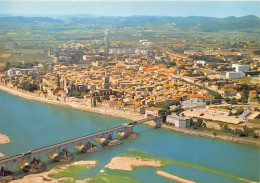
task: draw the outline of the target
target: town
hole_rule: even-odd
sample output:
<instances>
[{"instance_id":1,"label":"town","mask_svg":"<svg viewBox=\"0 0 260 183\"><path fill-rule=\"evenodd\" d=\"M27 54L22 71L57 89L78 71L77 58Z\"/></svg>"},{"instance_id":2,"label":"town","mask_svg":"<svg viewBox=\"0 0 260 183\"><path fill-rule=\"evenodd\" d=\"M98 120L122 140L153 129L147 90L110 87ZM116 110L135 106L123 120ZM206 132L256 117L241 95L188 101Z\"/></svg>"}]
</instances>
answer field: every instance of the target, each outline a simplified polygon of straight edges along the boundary
<instances>
[{"instance_id":1,"label":"town","mask_svg":"<svg viewBox=\"0 0 260 183\"><path fill-rule=\"evenodd\" d=\"M125 1L94 1L90 0L70 1L58 0L0 1L0 183L46 182L61 183L164 183L175 182L192 183L199 182L204 183L259 182L260 127L260 3L256 1L176 1L172 0L160 1L129 0Z\"/></svg>"},{"instance_id":2,"label":"town","mask_svg":"<svg viewBox=\"0 0 260 183\"><path fill-rule=\"evenodd\" d=\"M206 132L215 136L219 133L242 137L247 136L257 138L260 134L260 126L259 122L260 112L260 77L259 56L251 57L250 53L238 52L230 54L221 52L221 48L207 51L191 50L185 50L181 53L174 50L174 44L164 49L147 40L140 40L135 44L146 45L144 49L120 47L120 43L113 44L106 38L83 42L70 41L62 44L49 54L53 58L53 62L28 64L21 62L26 68L15 68L11 66L0 75L0 84L22 92L28 92L36 96L50 100L73 104L78 104L93 108L112 110L135 114L143 117L156 116L161 116L166 126L185 127Z\"/></svg>"}]
</instances>

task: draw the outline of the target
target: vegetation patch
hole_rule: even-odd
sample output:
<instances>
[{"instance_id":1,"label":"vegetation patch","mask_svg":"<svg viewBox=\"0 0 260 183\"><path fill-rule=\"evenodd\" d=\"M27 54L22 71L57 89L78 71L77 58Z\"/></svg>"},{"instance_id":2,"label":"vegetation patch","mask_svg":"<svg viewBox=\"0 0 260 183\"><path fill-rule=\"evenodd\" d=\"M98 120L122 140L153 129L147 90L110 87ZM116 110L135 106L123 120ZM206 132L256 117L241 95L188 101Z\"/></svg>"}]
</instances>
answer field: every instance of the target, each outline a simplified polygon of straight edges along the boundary
<instances>
[{"instance_id":1,"label":"vegetation patch","mask_svg":"<svg viewBox=\"0 0 260 183\"><path fill-rule=\"evenodd\" d=\"M54 173L51 177L55 179L58 179L64 177L70 177L75 179L80 180L84 179L84 176L83 179L80 175L86 171L90 170L89 169L87 166L79 165L75 166L71 166L65 169L61 169L56 173Z\"/></svg>"},{"instance_id":2,"label":"vegetation patch","mask_svg":"<svg viewBox=\"0 0 260 183\"><path fill-rule=\"evenodd\" d=\"M139 183L139 181L137 181L127 176L123 176L118 174L117 171L112 171L108 173L101 173L96 176L91 180L88 182L93 183ZM113 172L115 173L112 173Z\"/></svg>"}]
</instances>

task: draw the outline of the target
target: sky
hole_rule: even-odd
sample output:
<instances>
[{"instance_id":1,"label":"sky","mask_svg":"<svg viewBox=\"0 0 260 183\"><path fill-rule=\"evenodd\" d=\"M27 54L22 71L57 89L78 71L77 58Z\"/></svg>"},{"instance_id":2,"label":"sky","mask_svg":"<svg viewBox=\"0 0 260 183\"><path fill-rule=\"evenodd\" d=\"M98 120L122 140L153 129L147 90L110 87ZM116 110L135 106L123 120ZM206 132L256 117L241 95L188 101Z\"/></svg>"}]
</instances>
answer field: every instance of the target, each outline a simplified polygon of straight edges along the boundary
<instances>
[{"instance_id":1,"label":"sky","mask_svg":"<svg viewBox=\"0 0 260 183\"><path fill-rule=\"evenodd\" d=\"M29 1L33 2L38 1L53 1L51 2L56 1L73 1L71 0L0 0L1 1L10 1L8 2L13 1ZM213 1L260 1L260 0L198 0L201 1L210 1L208 2ZM113 1L122 1L120 2L127 1L136 1L134 2L138 1L136 2L145 1L152 1L150 0L112 0ZM73 2L78 1L86 1L84 2L93 1L106 1L111 2L111 0L80 0L76 0ZM199 1L197 0L162 0L165 1ZM154 1L163 1L161 0L151 0Z\"/></svg>"},{"instance_id":2,"label":"sky","mask_svg":"<svg viewBox=\"0 0 260 183\"><path fill-rule=\"evenodd\" d=\"M223 0L216 1L202 0L198 1L192 0L183 0L171 1L167 0L163 1L159 0L150 1L146 0L124 0L116 1L104 0L100 1L88 0L76 0L78 1L61 0L0 0L0 15L31 16L48 16L52 17L64 15L70 15L87 14L105 16L131 16L138 15L161 16L175 16L173 17L182 16L196 16L219 17L221 18L231 16L237 16L237 17L249 15L255 15L260 17L260 0L256 1L243 0L245 1Z\"/></svg>"}]
</instances>

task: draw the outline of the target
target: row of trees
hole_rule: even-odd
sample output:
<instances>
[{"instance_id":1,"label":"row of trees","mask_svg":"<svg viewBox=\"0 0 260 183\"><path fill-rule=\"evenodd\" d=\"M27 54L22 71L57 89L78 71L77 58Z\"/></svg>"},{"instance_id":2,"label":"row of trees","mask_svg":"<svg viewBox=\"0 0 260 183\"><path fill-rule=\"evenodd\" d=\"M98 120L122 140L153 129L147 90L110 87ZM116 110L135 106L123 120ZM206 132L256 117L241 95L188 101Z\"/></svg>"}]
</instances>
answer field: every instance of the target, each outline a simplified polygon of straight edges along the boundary
<instances>
[{"instance_id":1,"label":"row of trees","mask_svg":"<svg viewBox=\"0 0 260 183\"><path fill-rule=\"evenodd\" d=\"M22 83L22 89L32 92L38 89L37 85L33 84L28 81L26 81Z\"/></svg>"},{"instance_id":2,"label":"row of trees","mask_svg":"<svg viewBox=\"0 0 260 183\"><path fill-rule=\"evenodd\" d=\"M70 93L72 94L69 94L73 97L82 98L89 93L87 92L81 92L76 90Z\"/></svg>"},{"instance_id":3,"label":"row of trees","mask_svg":"<svg viewBox=\"0 0 260 183\"><path fill-rule=\"evenodd\" d=\"M156 107L160 108L165 112L169 112L170 110L170 106L175 106L173 105L178 106L180 106L180 101L176 100L176 101L167 102L163 102L156 104L149 103L148 106L151 107ZM174 112L178 112L182 110L182 109L181 107L177 107L172 111Z\"/></svg>"}]
</instances>

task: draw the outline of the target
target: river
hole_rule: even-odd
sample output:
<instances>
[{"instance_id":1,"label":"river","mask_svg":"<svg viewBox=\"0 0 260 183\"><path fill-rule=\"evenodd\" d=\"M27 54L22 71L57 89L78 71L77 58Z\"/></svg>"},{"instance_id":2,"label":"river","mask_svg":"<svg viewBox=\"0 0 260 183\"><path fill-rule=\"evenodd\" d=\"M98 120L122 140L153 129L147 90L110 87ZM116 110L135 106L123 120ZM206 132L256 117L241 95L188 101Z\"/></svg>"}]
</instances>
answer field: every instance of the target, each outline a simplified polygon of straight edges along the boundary
<instances>
[{"instance_id":1,"label":"river","mask_svg":"<svg viewBox=\"0 0 260 183\"><path fill-rule=\"evenodd\" d=\"M194 181L203 182L220 182L224 183L237 182L245 182L240 179L257 182L260 180L260 148L256 146L241 144L202 137L191 136L163 129L157 129L143 125L137 125L134 130L141 136L137 139L127 139L123 140L121 145L112 147L103 147L97 153L82 154L78 155L76 159L85 160L97 160L99 163L96 167L86 172L78 172L77 178L96 176L103 167L108 164L112 157L123 154L130 154L137 151L148 153L152 156L166 159L175 163L168 165L162 169L168 172ZM106 129L117 126L130 121L123 119L117 118L50 105L32 101L17 97L0 91L0 132L10 137L12 143L0 145L0 152L4 153L7 157L45 146L60 142ZM155 174L156 168L146 167L141 167L132 172L113 170L107 170L110 176L121 176L130 178L129 182L147 182L164 183L170 181ZM51 164L48 168L52 167L56 164Z\"/></svg>"}]
</instances>

